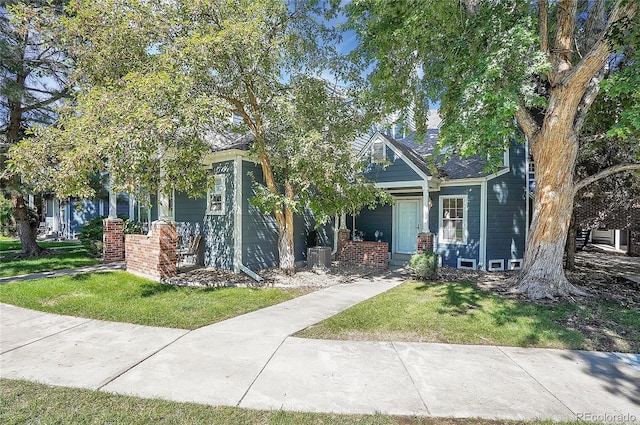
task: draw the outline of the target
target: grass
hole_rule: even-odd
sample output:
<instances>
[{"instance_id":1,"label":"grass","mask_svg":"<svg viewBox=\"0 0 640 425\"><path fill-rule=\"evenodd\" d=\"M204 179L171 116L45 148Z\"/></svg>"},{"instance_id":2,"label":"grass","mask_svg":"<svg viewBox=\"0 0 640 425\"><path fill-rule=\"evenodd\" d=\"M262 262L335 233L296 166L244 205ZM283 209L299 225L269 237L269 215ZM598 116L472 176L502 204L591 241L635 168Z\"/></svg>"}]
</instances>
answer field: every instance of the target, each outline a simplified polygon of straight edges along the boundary
<instances>
[{"instance_id":1,"label":"grass","mask_svg":"<svg viewBox=\"0 0 640 425\"><path fill-rule=\"evenodd\" d=\"M596 350L610 351L613 338L615 351L640 352L640 315L635 311L623 308L619 304L601 300L594 300L579 304L568 303L538 304L507 298L492 292L480 290L470 282L442 283L435 284L407 281L396 288L344 311L316 325L299 332L297 336L310 338L374 340L414 341L466 344L487 344L511 346ZM607 336L599 332L587 333L569 325L561 325L572 320L594 320L608 324Z\"/></svg>"},{"instance_id":2,"label":"grass","mask_svg":"<svg viewBox=\"0 0 640 425\"><path fill-rule=\"evenodd\" d=\"M183 329L194 329L232 317L282 302L308 292L304 289L289 290L274 288L203 288L183 287L161 284L123 272L83 274L56 278L9 283L0 286L0 302L6 303L41 311L104 320Z\"/></svg>"},{"instance_id":3,"label":"grass","mask_svg":"<svg viewBox=\"0 0 640 425\"><path fill-rule=\"evenodd\" d=\"M0 257L0 277L6 277L46 271L95 265L101 262L88 257L87 250L80 248L76 249L69 249L53 254L39 257L23 259L12 259L8 256Z\"/></svg>"},{"instance_id":4,"label":"grass","mask_svg":"<svg viewBox=\"0 0 640 425\"><path fill-rule=\"evenodd\" d=\"M80 246L80 241L37 241L38 245L43 248L68 248L76 246ZM21 250L21 245L20 241L4 237L0 241L0 252L14 250Z\"/></svg>"},{"instance_id":5,"label":"grass","mask_svg":"<svg viewBox=\"0 0 640 425\"><path fill-rule=\"evenodd\" d=\"M243 409L235 407L217 407L187 403L182 403L160 400L152 400L81 389L49 386L21 381L2 379L0 383L0 423L7 424L41 423L124 424L238 424L319 425L323 424L358 425L505 425L517 424L548 425L561 423L549 421L517 421L470 419L428 418L390 416L378 414L374 415L347 415L295 412L286 412L281 410L265 411ZM571 422L576 425L580 422Z\"/></svg>"}]
</instances>

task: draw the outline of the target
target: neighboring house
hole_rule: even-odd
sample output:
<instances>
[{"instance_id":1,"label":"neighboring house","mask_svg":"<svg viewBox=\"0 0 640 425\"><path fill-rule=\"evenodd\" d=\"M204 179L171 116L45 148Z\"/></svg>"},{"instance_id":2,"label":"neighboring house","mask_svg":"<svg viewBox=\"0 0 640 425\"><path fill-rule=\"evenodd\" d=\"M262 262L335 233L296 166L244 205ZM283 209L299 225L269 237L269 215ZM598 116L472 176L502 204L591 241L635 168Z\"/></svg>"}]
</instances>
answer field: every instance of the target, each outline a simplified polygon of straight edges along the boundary
<instances>
[{"instance_id":1,"label":"neighboring house","mask_svg":"<svg viewBox=\"0 0 640 425\"><path fill-rule=\"evenodd\" d=\"M64 239L75 239L83 225L95 217L106 216L109 210L109 198L97 198L85 200L74 198L59 199L51 195L44 195L41 201L42 209L39 214L42 228L51 236ZM117 214L122 217L130 218L147 224L151 218L145 208L137 203L134 197L124 194L117 194Z\"/></svg>"},{"instance_id":2,"label":"neighboring house","mask_svg":"<svg viewBox=\"0 0 640 425\"><path fill-rule=\"evenodd\" d=\"M355 223L356 233L364 232L363 240L379 240L388 243L391 258L406 258L417 251L418 233L434 233L434 251L440 254L442 265L460 268L495 270L514 270L522 267L529 220L527 151L525 145L514 143L504 155L503 165L494 173L485 171L486 162L479 156L464 159L454 156L444 164L437 164L437 170L434 174L425 158L432 153L438 135L437 120L433 121L423 144L418 142L411 136L404 137L400 132L375 133L364 143L361 138L356 147L370 165L366 173L378 186L387 190L395 198L393 205L382 206L372 210L364 210L358 215L347 220L352 231Z\"/></svg>"}]
</instances>

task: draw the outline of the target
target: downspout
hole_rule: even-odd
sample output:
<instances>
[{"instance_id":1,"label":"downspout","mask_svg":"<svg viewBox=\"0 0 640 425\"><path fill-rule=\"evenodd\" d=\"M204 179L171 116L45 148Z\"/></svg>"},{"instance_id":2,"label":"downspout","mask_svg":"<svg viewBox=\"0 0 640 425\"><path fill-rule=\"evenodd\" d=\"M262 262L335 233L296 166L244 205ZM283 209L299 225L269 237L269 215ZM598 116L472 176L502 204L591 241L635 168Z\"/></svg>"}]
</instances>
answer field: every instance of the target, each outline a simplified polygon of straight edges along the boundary
<instances>
[{"instance_id":1,"label":"downspout","mask_svg":"<svg viewBox=\"0 0 640 425\"><path fill-rule=\"evenodd\" d=\"M338 247L339 227L339 217L337 213L335 215L334 230L334 234L333 249L331 253L332 257L333 256L337 253Z\"/></svg>"}]
</instances>

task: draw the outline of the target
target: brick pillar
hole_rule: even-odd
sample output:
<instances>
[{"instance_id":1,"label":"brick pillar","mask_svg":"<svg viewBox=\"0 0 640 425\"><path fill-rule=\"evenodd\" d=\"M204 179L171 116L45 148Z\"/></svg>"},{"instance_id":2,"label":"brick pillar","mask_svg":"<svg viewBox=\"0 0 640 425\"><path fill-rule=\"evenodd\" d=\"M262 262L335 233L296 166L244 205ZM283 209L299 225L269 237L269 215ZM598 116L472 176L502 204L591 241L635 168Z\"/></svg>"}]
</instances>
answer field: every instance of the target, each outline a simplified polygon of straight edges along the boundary
<instances>
[{"instance_id":1,"label":"brick pillar","mask_svg":"<svg viewBox=\"0 0 640 425\"><path fill-rule=\"evenodd\" d=\"M434 252L434 233L419 233L417 237L418 238L417 247L417 253L419 254L425 252Z\"/></svg>"},{"instance_id":2,"label":"brick pillar","mask_svg":"<svg viewBox=\"0 0 640 425\"><path fill-rule=\"evenodd\" d=\"M115 262L124 261L125 256L124 233L124 223L122 219L116 218L108 218L103 220L103 258L105 262Z\"/></svg>"},{"instance_id":3,"label":"brick pillar","mask_svg":"<svg viewBox=\"0 0 640 425\"><path fill-rule=\"evenodd\" d=\"M343 249L345 242L349 240L350 235L350 231L347 229L339 229L338 232L338 249L336 255L336 259L340 260L342 259L342 255Z\"/></svg>"},{"instance_id":4,"label":"brick pillar","mask_svg":"<svg viewBox=\"0 0 640 425\"><path fill-rule=\"evenodd\" d=\"M172 277L177 274L177 235L175 222L156 221L152 223L152 234L157 235L159 246L159 255L157 269L160 279Z\"/></svg>"}]
</instances>

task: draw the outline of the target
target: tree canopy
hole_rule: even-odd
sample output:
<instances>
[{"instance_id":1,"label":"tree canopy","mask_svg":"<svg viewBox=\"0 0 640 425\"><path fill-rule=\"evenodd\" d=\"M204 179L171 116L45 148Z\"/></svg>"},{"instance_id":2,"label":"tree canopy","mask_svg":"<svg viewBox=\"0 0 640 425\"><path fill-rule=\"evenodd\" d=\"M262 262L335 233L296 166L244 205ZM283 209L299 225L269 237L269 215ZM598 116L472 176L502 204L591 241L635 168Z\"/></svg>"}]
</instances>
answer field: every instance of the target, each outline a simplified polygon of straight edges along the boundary
<instances>
[{"instance_id":1,"label":"tree canopy","mask_svg":"<svg viewBox=\"0 0 640 425\"><path fill-rule=\"evenodd\" d=\"M50 188L60 195L91 196L93 192L87 181L92 174L108 171L114 191L168 192L173 189L195 194L202 193L205 173L200 160L210 149L205 136L211 132L251 134L253 156L261 165L265 181L259 181L256 203L276 216L280 232L280 262L290 271L293 267L293 214L308 206L322 219L344 207L377 201L379 193L355 173L356 162L348 144L367 124L349 94L331 88L317 78L328 67L340 72L347 63L334 51L338 33L324 22L332 12L319 1L239 0L148 2L141 0L72 0L68 8L70 17L63 22L63 41L77 62L75 99L62 110L56 127L38 127L33 136L11 151L14 172L43 188ZM231 119L234 114L242 120L240 124Z\"/></svg>"}]
</instances>

